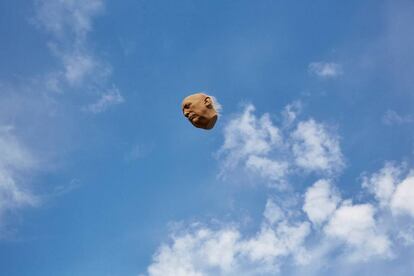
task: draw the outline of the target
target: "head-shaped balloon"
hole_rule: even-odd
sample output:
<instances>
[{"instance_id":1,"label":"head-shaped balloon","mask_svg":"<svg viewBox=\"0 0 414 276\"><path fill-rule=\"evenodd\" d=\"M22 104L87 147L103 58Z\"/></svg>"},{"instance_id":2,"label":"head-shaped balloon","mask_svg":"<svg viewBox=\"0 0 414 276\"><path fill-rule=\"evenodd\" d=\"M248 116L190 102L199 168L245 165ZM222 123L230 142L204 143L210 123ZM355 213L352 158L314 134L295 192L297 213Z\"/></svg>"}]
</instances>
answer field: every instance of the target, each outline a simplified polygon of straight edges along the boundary
<instances>
[{"instance_id":1,"label":"head-shaped balloon","mask_svg":"<svg viewBox=\"0 0 414 276\"><path fill-rule=\"evenodd\" d=\"M193 125L198 128L209 129L213 128L217 120L218 115L215 109L214 104L212 97L202 93L197 93L189 96L184 99L182 103L182 109L184 116L188 118Z\"/></svg>"}]
</instances>

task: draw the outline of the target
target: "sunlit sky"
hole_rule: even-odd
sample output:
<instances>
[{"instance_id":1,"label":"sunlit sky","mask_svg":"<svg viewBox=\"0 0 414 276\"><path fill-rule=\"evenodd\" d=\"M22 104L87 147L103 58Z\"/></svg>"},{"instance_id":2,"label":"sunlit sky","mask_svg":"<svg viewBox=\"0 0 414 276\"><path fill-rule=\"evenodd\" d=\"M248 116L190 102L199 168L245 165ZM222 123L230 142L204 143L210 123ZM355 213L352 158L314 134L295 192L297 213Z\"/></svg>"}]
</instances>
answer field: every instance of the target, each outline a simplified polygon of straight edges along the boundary
<instances>
[{"instance_id":1,"label":"sunlit sky","mask_svg":"<svg viewBox=\"0 0 414 276\"><path fill-rule=\"evenodd\" d=\"M10 1L2 0L0 7L0 276L31 275L92 276L127 275L144 276L260 275L412 275L414 266L414 1L393 1L277 1L273 0L247 1L52 0ZM210 131L194 128L181 113L182 98L194 92L203 92L215 97L222 107L216 127Z\"/></svg>"}]
</instances>

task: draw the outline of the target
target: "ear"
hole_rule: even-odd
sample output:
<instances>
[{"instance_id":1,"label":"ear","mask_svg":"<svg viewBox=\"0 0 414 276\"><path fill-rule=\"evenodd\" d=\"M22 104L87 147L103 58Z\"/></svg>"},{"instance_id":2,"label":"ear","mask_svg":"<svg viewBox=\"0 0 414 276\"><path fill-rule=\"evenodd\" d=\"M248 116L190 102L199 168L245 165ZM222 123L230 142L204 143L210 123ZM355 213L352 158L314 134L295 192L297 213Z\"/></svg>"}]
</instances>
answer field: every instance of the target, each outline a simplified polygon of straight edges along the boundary
<instances>
[{"instance_id":1,"label":"ear","mask_svg":"<svg viewBox=\"0 0 414 276\"><path fill-rule=\"evenodd\" d=\"M213 103L211 97L208 97L208 96L204 99L204 103L206 107L211 108L213 107Z\"/></svg>"}]
</instances>

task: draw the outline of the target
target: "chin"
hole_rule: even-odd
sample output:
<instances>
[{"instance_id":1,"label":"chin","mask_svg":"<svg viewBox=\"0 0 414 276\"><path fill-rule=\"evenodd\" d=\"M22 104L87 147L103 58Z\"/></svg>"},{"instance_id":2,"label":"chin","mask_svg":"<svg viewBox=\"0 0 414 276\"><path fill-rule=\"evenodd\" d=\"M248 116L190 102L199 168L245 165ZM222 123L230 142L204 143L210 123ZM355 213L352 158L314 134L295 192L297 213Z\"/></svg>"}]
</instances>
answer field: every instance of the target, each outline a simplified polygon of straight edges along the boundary
<instances>
[{"instance_id":1,"label":"chin","mask_svg":"<svg viewBox=\"0 0 414 276\"><path fill-rule=\"evenodd\" d=\"M209 119L205 118L202 118L205 120L201 120L202 122L199 120L194 121L193 124L195 127L204 129L209 130L213 128L214 127L217 120L217 115L216 115Z\"/></svg>"}]
</instances>

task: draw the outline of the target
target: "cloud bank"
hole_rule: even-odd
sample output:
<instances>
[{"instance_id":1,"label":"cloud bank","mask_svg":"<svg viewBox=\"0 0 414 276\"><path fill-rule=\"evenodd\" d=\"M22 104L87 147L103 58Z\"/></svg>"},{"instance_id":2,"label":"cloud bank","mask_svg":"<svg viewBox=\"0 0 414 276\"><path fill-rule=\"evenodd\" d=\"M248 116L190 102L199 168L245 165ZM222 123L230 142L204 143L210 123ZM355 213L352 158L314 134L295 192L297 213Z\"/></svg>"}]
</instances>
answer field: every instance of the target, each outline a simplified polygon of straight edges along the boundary
<instances>
[{"instance_id":1,"label":"cloud bank","mask_svg":"<svg viewBox=\"0 0 414 276\"><path fill-rule=\"evenodd\" d=\"M309 275L309 270L315 275L323 274L327 267L333 268L367 263L377 260L390 260L397 257L397 249L412 246L414 239L414 231L406 231L401 225L414 220L414 180L413 171L409 171L406 165L393 162L385 162L384 167L373 173L362 172L361 190L362 198L343 198L336 184L337 175L345 167L337 134L328 131L328 126L313 119L298 121L296 114L285 115L281 128L272 123L269 113L259 117L254 115L255 106L247 105L243 112L233 116L224 127L224 142L218 153L224 158L225 170L221 174L237 169L264 179L270 188L268 192L268 200L264 204L263 217L256 232L245 232L237 222L224 222L218 225L211 223L196 223L182 227L172 232L169 241L161 245L155 253L147 271L150 276L165 275L284 275L288 270L295 275ZM285 182L293 186L288 176L310 172L319 179L305 189L299 196L300 200L292 200L297 192L289 190L273 189L275 183ZM277 194L278 202L274 199Z\"/></svg>"}]
</instances>

